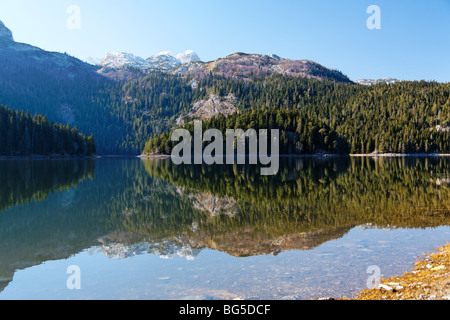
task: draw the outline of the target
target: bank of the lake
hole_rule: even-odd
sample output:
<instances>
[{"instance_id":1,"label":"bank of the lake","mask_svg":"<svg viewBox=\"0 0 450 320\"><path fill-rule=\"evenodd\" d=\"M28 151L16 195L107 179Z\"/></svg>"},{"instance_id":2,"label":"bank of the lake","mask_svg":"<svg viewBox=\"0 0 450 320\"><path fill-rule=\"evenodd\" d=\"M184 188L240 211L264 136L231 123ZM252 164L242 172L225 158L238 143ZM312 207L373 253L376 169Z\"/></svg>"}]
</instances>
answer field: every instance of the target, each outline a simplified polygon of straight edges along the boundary
<instances>
[{"instance_id":1,"label":"bank of the lake","mask_svg":"<svg viewBox=\"0 0 450 320\"><path fill-rule=\"evenodd\" d=\"M375 288L362 291L354 300L450 300L450 244L447 244L434 252L418 260L412 270L400 276L396 276L382 280L379 286Z\"/></svg>"},{"instance_id":2,"label":"bank of the lake","mask_svg":"<svg viewBox=\"0 0 450 320\"><path fill-rule=\"evenodd\" d=\"M372 153L370 154L351 154L348 156L353 157L450 157L450 154L435 153L425 154L427 153L412 154L392 153Z\"/></svg>"},{"instance_id":3,"label":"bank of the lake","mask_svg":"<svg viewBox=\"0 0 450 320\"><path fill-rule=\"evenodd\" d=\"M450 154L433 153L427 154L422 153L420 154L411 154L389 153L382 153L360 154L339 154L321 153L316 154L302 154L294 155L296 154L286 155L279 155L279 157L286 158L299 158L322 157L351 157L356 158L360 157L391 158L406 157L410 157L414 158L415 157L419 158L428 157L450 157ZM156 154L142 154L137 156L138 158L145 159L170 159L172 155Z\"/></svg>"}]
</instances>

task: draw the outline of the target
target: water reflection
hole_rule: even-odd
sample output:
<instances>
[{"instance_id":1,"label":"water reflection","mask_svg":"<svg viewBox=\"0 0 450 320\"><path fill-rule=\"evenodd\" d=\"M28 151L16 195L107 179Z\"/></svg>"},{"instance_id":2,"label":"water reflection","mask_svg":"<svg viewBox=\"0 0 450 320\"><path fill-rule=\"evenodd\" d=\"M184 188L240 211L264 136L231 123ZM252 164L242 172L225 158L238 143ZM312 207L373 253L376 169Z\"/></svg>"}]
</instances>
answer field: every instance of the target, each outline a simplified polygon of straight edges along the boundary
<instances>
[{"instance_id":1,"label":"water reflection","mask_svg":"<svg viewBox=\"0 0 450 320\"><path fill-rule=\"evenodd\" d=\"M443 158L390 158L382 159L360 158L288 158L282 160L279 174L273 177L261 176L257 166L175 166L168 160L101 160L0 162L1 183L0 190L0 290L7 286L16 271L52 260L65 259L81 251L94 247L100 248L107 257L121 259L147 253L167 258L178 256L193 260L205 247L237 257L276 254L291 250L311 250L328 241L340 238L357 225L361 228L424 228L448 225L450 220L450 199L449 194L450 160Z\"/></svg>"},{"instance_id":2,"label":"water reflection","mask_svg":"<svg viewBox=\"0 0 450 320\"><path fill-rule=\"evenodd\" d=\"M81 225L79 220L85 214L80 211L83 207L83 202L90 195L84 195L82 200L75 192L75 188L85 180L93 181L96 162L91 160L51 161L23 161L0 161L0 175L1 179L0 191L0 291L10 282L16 269L21 269L39 264L44 261L66 257L76 250L85 249L82 239L77 239L75 225ZM86 229L83 234L89 233ZM71 214L77 212L76 216ZM50 200L47 204L46 199Z\"/></svg>"},{"instance_id":3,"label":"water reflection","mask_svg":"<svg viewBox=\"0 0 450 320\"><path fill-rule=\"evenodd\" d=\"M311 249L327 241L341 237L349 230L356 226L387 228L425 228L449 224L449 186L442 183L442 176L446 176L449 171L448 159L430 158L398 158L380 159L362 158L358 159L340 158L305 158L299 159L287 158L282 164L279 175L272 177L261 176L257 166L181 166L176 166L168 161L144 161L145 168L151 176L160 178L176 186L178 194L202 212L194 221L195 231L186 235L207 247L223 251L236 256L247 256L274 253L294 249ZM222 211L221 215L211 214Z\"/></svg>"}]
</instances>

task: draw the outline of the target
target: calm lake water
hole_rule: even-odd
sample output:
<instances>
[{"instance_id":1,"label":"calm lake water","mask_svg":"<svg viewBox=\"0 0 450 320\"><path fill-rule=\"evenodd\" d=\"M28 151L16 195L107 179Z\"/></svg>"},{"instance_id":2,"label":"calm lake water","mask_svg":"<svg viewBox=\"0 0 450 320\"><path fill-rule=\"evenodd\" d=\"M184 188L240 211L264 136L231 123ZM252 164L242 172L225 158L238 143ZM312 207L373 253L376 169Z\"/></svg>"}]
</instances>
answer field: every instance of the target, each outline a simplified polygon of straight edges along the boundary
<instances>
[{"instance_id":1,"label":"calm lake water","mask_svg":"<svg viewBox=\"0 0 450 320\"><path fill-rule=\"evenodd\" d=\"M383 278L400 274L411 269L415 260L450 241L450 158L302 158L283 159L278 176L262 177L257 166L175 166L168 160L117 159L38 161L0 161L0 299L313 299L323 297L352 297L367 286L369 266L379 266ZM70 283L81 287L70 290Z\"/></svg>"}]
</instances>

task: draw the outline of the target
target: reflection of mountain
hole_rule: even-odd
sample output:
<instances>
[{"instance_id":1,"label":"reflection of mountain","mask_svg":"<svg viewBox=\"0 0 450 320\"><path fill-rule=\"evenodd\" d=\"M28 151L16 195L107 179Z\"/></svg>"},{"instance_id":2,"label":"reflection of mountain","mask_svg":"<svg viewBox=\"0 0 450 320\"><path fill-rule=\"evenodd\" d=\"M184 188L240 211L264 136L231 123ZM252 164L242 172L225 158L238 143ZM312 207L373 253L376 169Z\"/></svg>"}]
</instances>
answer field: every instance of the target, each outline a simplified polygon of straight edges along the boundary
<instances>
[{"instance_id":1,"label":"reflection of mountain","mask_svg":"<svg viewBox=\"0 0 450 320\"><path fill-rule=\"evenodd\" d=\"M237 257L272 254L287 250L307 250L341 237L352 227L369 224L382 227L422 228L448 225L450 216L450 187L446 184L429 183L438 176L447 176L450 171L450 161L446 159L400 159L301 158L297 159L286 159L281 164L279 176L262 177L256 167L250 166L174 166L170 160L110 160L62 162L58 165L45 161L11 165L0 162L0 169L6 178L0 186L2 209L0 221L0 291L12 278L15 271L37 265L49 260L64 259L88 248L100 248L110 258L124 258L138 254L150 253L166 258L180 256L190 259L194 258L205 248L222 251ZM95 162L95 179L93 172Z\"/></svg>"},{"instance_id":2,"label":"reflection of mountain","mask_svg":"<svg viewBox=\"0 0 450 320\"><path fill-rule=\"evenodd\" d=\"M188 260L193 260L200 252L202 248L196 248L196 245L180 237L158 241L154 241L150 240L137 242L130 241L129 237L133 238L136 235L131 235L127 233L114 233L99 239L102 251L108 258L119 259L127 258L142 254L151 254L159 256L163 258L173 258L175 255L186 258Z\"/></svg>"},{"instance_id":3,"label":"reflection of mountain","mask_svg":"<svg viewBox=\"0 0 450 320\"><path fill-rule=\"evenodd\" d=\"M195 259L204 248L208 248L219 251L225 252L230 255L237 257L245 257L259 255L276 255L281 252L292 250L311 250L328 241L340 238L350 230L347 228L335 228L331 230L321 230L305 233L291 234L275 237L260 235L255 236L252 232L220 233L213 238L208 234L201 231L192 233L184 236L170 237L157 241L142 236L139 241L130 241L128 233L115 233L98 239L101 244L100 248L107 257L114 259L122 259L144 254L152 254L164 258L170 258L177 256L191 260ZM136 239L136 233L132 236Z\"/></svg>"},{"instance_id":4,"label":"reflection of mountain","mask_svg":"<svg viewBox=\"0 0 450 320\"><path fill-rule=\"evenodd\" d=\"M250 229L248 232L224 233L219 233L213 239L209 234L205 234L200 232L191 236L190 241L205 247L224 252L230 255L238 257L244 257L260 255L276 255L282 251L297 250L311 250L326 242L339 238L350 230L347 228L333 228L329 230L320 230L302 233L291 233L277 237L268 235L255 235Z\"/></svg>"}]
</instances>

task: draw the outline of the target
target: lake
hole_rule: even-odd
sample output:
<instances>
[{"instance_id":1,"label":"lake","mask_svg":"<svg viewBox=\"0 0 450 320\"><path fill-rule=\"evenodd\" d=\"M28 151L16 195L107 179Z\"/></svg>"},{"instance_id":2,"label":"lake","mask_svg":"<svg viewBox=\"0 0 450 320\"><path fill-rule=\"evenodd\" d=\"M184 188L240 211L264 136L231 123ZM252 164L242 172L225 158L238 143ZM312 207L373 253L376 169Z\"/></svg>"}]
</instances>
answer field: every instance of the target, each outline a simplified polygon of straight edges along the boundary
<instances>
[{"instance_id":1,"label":"lake","mask_svg":"<svg viewBox=\"0 0 450 320\"><path fill-rule=\"evenodd\" d=\"M369 267L376 266L384 277L402 274L419 258L450 241L450 158L417 157L389 158L305 157L301 158L283 158L277 176L261 176L259 166L242 165L228 166L176 166L169 160L113 159L83 160L0 160L0 299L149 299L156 300L201 299L275 299L302 300L329 297L352 297L365 288L372 274Z\"/></svg>"}]
</instances>

